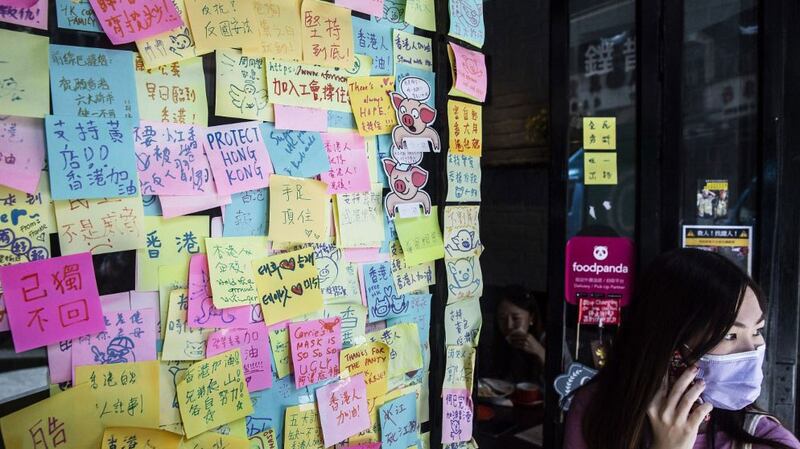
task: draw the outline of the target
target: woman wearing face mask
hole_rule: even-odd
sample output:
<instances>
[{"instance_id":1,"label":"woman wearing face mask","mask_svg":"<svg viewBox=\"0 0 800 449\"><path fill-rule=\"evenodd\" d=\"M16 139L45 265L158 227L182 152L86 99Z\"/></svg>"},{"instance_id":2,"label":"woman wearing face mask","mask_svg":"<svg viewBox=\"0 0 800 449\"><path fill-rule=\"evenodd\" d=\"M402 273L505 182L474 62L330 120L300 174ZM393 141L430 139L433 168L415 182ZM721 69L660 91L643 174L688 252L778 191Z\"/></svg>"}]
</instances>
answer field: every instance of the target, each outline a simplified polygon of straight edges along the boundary
<instances>
[{"instance_id":1,"label":"woman wearing face mask","mask_svg":"<svg viewBox=\"0 0 800 449\"><path fill-rule=\"evenodd\" d=\"M800 442L774 418L757 409L753 404L760 392L765 344L763 334L766 300L756 284L732 262L717 254L696 250L682 249L668 252L656 258L637 282L637 292L606 365L591 382L577 391L569 411L565 432L565 449L684 449L719 448L729 449L800 448Z\"/></svg>"}]
</instances>

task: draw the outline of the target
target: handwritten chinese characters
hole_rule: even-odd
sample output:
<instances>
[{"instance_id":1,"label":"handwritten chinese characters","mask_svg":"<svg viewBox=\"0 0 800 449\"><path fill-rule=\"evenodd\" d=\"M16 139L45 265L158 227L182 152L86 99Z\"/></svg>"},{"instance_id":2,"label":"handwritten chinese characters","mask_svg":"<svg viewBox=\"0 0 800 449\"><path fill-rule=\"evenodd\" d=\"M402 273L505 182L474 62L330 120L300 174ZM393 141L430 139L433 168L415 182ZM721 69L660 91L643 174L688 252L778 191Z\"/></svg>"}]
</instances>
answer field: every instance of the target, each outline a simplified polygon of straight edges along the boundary
<instances>
[{"instance_id":1,"label":"handwritten chinese characters","mask_svg":"<svg viewBox=\"0 0 800 449\"><path fill-rule=\"evenodd\" d=\"M451 42L449 43L448 52L451 62L451 69L453 76L454 84L450 91L450 95L465 97L481 102L485 101L487 86L488 82L485 61L485 55L479 52L468 49Z\"/></svg>"},{"instance_id":2,"label":"handwritten chinese characters","mask_svg":"<svg viewBox=\"0 0 800 449\"><path fill-rule=\"evenodd\" d=\"M285 411L284 440L284 449L299 449L324 447L319 422L319 415L314 404L304 404L300 405L287 407Z\"/></svg>"},{"instance_id":3,"label":"handwritten chinese characters","mask_svg":"<svg viewBox=\"0 0 800 449\"><path fill-rule=\"evenodd\" d=\"M204 145L214 176L214 180L219 194L226 195L269 186L269 175L272 171L271 163L257 122L242 122L229 125L223 125L207 128L204 137Z\"/></svg>"},{"instance_id":4,"label":"handwritten chinese characters","mask_svg":"<svg viewBox=\"0 0 800 449\"><path fill-rule=\"evenodd\" d=\"M453 154L461 154L471 156L481 156L482 152L482 107L478 105L452 100L448 100L449 147L449 152Z\"/></svg>"},{"instance_id":5,"label":"handwritten chinese characters","mask_svg":"<svg viewBox=\"0 0 800 449\"><path fill-rule=\"evenodd\" d=\"M618 183L617 160L617 152L584 152L584 185L615 185Z\"/></svg>"},{"instance_id":6,"label":"handwritten chinese characters","mask_svg":"<svg viewBox=\"0 0 800 449\"><path fill-rule=\"evenodd\" d=\"M189 263L187 320L189 328L218 328L241 327L245 326L251 322L251 306L236 307L225 309L218 309L213 304L207 255L203 254L194 254Z\"/></svg>"},{"instance_id":7,"label":"handwritten chinese characters","mask_svg":"<svg viewBox=\"0 0 800 449\"><path fill-rule=\"evenodd\" d=\"M245 380L250 392L266 389L272 387L271 356L268 329L263 323L256 323L246 327L234 329L224 329L208 336L206 356L210 357L235 348L239 348L241 353Z\"/></svg>"},{"instance_id":8,"label":"handwritten chinese characters","mask_svg":"<svg viewBox=\"0 0 800 449\"><path fill-rule=\"evenodd\" d=\"M77 366L75 373L75 384L88 384L93 392L96 403L96 413L104 426L125 426L157 428L159 424L159 402L158 361L151 361L98 365Z\"/></svg>"},{"instance_id":9,"label":"handwritten chinese characters","mask_svg":"<svg viewBox=\"0 0 800 449\"><path fill-rule=\"evenodd\" d=\"M433 61L432 40L429 38L402 31L395 29L393 32L393 47L394 61L395 65L402 64L415 68L429 71L433 71Z\"/></svg>"},{"instance_id":10,"label":"handwritten chinese characters","mask_svg":"<svg viewBox=\"0 0 800 449\"><path fill-rule=\"evenodd\" d=\"M353 42L353 36L350 10L317 0L303 0L301 9L303 56L304 61L314 64L343 68L348 68L352 66L354 57Z\"/></svg>"},{"instance_id":11,"label":"handwritten chinese characters","mask_svg":"<svg viewBox=\"0 0 800 449\"><path fill-rule=\"evenodd\" d=\"M320 243L328 241L328 234L330 219L330 197L327 193L327 184L315 180L275 175L270 176L271 186L269 190L270 196L269 218L270 226L270 238L277 242L303 242Z\"/></svg>"},{"instance_id":12,"label":"handwritten chinese characters","mask_svg":"<svg viewBox=\"0 0 800 449\"><path fill-rule=\"evenodd\" d=\"M259 27L253 22L257 16L255 12L254 2L250 0L230 0L223 2L215 0L186 0L187 13L191 24L197 50L201 54L217 48L240 48L248 46L252 42L259 40Z\"/></svg>"},{"instance_id":13,"label":"handwritten chinese characters","mask_svg":"<svg viewBox=\"0 0 800 449\"><path fill-rule=\"evenodd\" d=\"M370 427L370 419L367 401L366 385L363 374L359 374L316 389L316 395L324 442L325 447L329 447L363 431Z\"/></svg>"},{"instance_id":14,"label":"handwritten chinese characters","mask_svg":"<svg viewBox=\"0 0 800 449\"><path fill-rule=\"evenodd\" d=\"M139 126L134 128L134 139L137 163L142 194L147 195L199 195L215 192L210 166L202 148L198 143L198 128L192 125L185 125L149 122L140 122Z\"/></svg>"},{"instance_id":15,"label":"handwritten chinese characters","mask_svg":"<svg viewBox=\"0 0 800 449\"><path fill-rule=\"evenodd\" d=\"M481 175L480 158L461 154L454 154L448 153L447 158L447 169L448 189L447 202L481 202Z\"/></svg>"},{"instance_id":16,"label":"handwritten chinese characters","mask_svg":"<svg viewBox=\"0 0 800 449\"><path fill-rule=\"evenodd\" d=\"M348 96L348 74L340 69L287 61L267 60L267 75L270 101L276 104L324 109L350 113L351 109Z\"/></svg>"},{"instance_id":17,"label":"handwritten chinese characters","mask_svg":"<svg viewBox=\"0 0 800 449\"><path fill-rule=\"evenodd\" d=\"M585 150L616 150L616 117L583 117L583 145Z\"/></svg>"},{"instance_id":18,"label":"handwritten chinese characters","mask_svg":"<svg viewBox=\"0 0 800 449\"><path fill-rule=\"evenodd\" d=\"M132 197L83 200L64 200L54 202L56 216L58 224L59 241L62 254L66 255L89 251L93 254L99 254L143 248L145 244L142 201L138 195Z\"/></svg>"},{"instance_id":19,"label":"handwritten chinese characters","mask_svg":"<svg viewBox=\"0 0 800 449\"><path fill-rule=\"evenodd\" d=\"M250 42L242 51L247 55L255 55L263 57L285 60L302 60L301 24L299 8L300 0L254 0L260 34L260 39L257 43Z\"/></svg>"},{"instance_id":20,"label":"handwritten chinese characters","mask_svg":"<svg viewBox=\"0 0 800 449\"><path fill-rule=\"evenodd\" d=\"M409 313L409 303L405 295L398 294L393 283L391 272L391 266L389 262L379 262L381 263L366 264L363 266L364 272L364 289L369 309L368 311L369 323L403 315Z\"/></svg>"},{"instance_id":21,"label":"handwritten chinese characters","mask_svg":"<svg viewBox=\"0 0 800 449\"><path fill-rule=\"evenodd\" d=\"M132 0L125 1L89 0L103 29L113 44L117 45L131 42L170 30L183 24L181 17L171 0Z\"/></svg>"},{"instance_id":22,"label":"handwritten chinese characters","mask_svg":"<svg viewBox=\"0 0 800 449\"><path fill-rule=\"evenodd\" d=\"M366 153L366 146L363 138L355 133L330 133L322 133L323 143L329 159L331 168L328 172L322 172L321 180L328 184L328 193L342 193L365 192L371 191L368 163Z\"/></svg>"},{"instance_id":23,"label":"handwritten chinese characters","mask_svg":"<svg viewBox=\"0 0 800 449\"><path fill-rule=\"evenodd\" d=\"M244 56L241 51L233 49L217 49L216 54L216 91L215 114L220 116L267 121L274 121L272 106L268 104L268 95L265 68L265 59L261 57L252 57Z\"/></svg>"},{"instance_id":24,"label":"handwritten chinese characters","mask_svg":"<svg viewBox=\"0 0 800 449\"><path fill-rule=\"evenodd\" d=\"M104 315L106 330L99 333L82 336L72 341L72 369L85 365L109 364L138 362L156 360L156 312L151 308L138 310L123 310L115 312L107 311Z\"/></svg>"},{"instance_id":25,"label":"handwritten chinese characters","mask_svg":"<svg viewBox=\"0 0 800 449\"><path fill-rule=\"evenodd\" d=\"M224 309L233 307L259 303L259 298L253 278L253 273L251 262L255 259L266 256L268 243L266 237L226 237L224 238L212 238L206 239L210 277L214 306L218 309Z\"/></svg>"},{"instance_id":26,"label":"handwritten chinese characters","mask_svg":"<svg viewBox=\"0 0 800 449\"><path fill-rule=\"evenodd\" d=\"M471 396L471 392L465 389L442 389L443 402L442 433L442 443L455 443L468 441L472 438L473 418L473 410Z\"/></svg>"},{"instance_id":27,"label":"handwritten chinese characters","mask_svg":"<svg viewBox=\"0 0 800 449\"><path fill-rule=\"evenodd\" d=\"M412 392L390 401L381 406L379 410L382 448L389 449L405 449L418 443L418 427L416 407L416 395Z\"/></svg>"},{"instance_id":28,"label":"handwritten chinese characters","mask_svg":"<svg viewBox=\"0 0 800 449\"><path fill-rule=\"evenodd\" d=\"M449 35L465 41L479 48L483 46L485 35L485 29L483 13L483 2L480 0L449 0L450 18L450 26Z\"/></svg>"},{"instance_id":29,"label":"handwritten chinese characters","mask_svg":"<svg viewBox=\"0 0 800 449\"><path fill-rule=\"evenodd\" d=\"M137 57L135 68L136 92L140 117L144 120L167 123L207 125L208 119L208 109L202 58L194 57L151 68L146 68L141 57Z\"/></svg>"},{"instance_id":30,"label":"handwritten chinese characters","mask_svg":"<svg viewBox=\"0 0 800 449\"><path fill-rule=\"evenodd\" d=\"M264 319L268 325L276 323L318 310L322 307L322 295L320 290L319 277L314 262L313 248L305 248L297 251L284 253L253 261L252 266L255 273L255 282L260 296Z\"/></svg>"}]
</instances>

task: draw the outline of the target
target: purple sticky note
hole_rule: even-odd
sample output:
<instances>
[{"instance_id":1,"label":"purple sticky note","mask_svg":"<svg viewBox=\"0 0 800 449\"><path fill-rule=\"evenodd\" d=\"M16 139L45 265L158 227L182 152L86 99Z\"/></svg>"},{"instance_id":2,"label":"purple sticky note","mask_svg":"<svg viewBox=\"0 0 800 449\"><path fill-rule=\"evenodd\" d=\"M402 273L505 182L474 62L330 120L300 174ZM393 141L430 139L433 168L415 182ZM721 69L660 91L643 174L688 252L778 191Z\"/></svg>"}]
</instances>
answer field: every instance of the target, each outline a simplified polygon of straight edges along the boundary
<instances>
[{"instance_id":1,"label":"purple sticky note","mask_svg":"<svg viewBox=\"0 0 800 449\"><path fill-rule=\"evenodd\" d=\"M219 194L228 195L245 191L268 187L269 175L274 171L259 126L259 122L251 121L225 125L221 125L207 128L203 137L203 145L211 166L216 187Z\"/></svg>"},{"instance_id":2,"label":"purple sticky note","mask_svg":"<svg viewBox=\"0 0 800 449\"><path fill-rule=\"evenodd\" d=\"M112 312L103 313L107 330L99 333L80 337L73 340L72 351L72 368L85 365L124 363L156 360L156 336L154 324L156 317L153 309L143 309Z\"/></svg>"},{"instance_id":3,"label":"purple sticky note","mask_svg":"<svg viewBox=\"0 0 800 449\"><path fill-rule=\"evenodd\" d=\"M316 390L317 403L325 448L329 447L363 431L370 427L370 414L368 408L366 386L363 372L354 376L321 387Z\"/></svg>"},{"instance_id":4,"label":"purple sticky note","mask_svg":"<svg viewBox=\"0 0 800 449\"><path fill-rule=\"evenodd\" d=\"M37 189L44 164L45 154L44 121L37 118L6 116L0 116L0 184L31 194L35 194Z\"/></svg>"}]
</instances>

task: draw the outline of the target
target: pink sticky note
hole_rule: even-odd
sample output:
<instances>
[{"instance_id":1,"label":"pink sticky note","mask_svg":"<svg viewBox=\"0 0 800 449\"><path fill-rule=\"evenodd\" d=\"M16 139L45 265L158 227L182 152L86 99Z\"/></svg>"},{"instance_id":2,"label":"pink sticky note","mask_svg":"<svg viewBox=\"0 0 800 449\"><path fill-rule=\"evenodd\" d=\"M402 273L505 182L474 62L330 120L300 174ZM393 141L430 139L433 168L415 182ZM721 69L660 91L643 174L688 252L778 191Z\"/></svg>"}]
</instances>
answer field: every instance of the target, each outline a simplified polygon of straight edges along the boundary
<instances>
[{"instance_id":1,"label":"pink sticky note","mask_svg":"<svg viewBox=\"0 0 800 449\"><path fill-rule=\"evenodd\" d=\"M482 102L485 101L487 86L487 72L485 62L485 55L479 52L467 49L451 42L450 45L452 49L455 62L455 88Z\"/></svg>"},{"instance_id":2,"label":"pink sticky note","mask_svg":"<svg viewBox=\"0 0 800 449\"><path fill-rule=\"evenodd\" d=\"M342 193L369 192L371 189L365 143L364 138L356 133L346 132L348 133L321 133L323 143L329 159L331 167L329 171L321 173L321 180L328 184L328 193L333 194Z\"/></svg>"},{"instance_id":3,"label":"pink sticky note","mask_svg":"<svg viewBox=\"0 0 800 449\"><path fill-rule=\"evenodd\" d=\"M349 262L356 263L373 262L385 260L388 254L380 254L380 247L375 247L371 248L343 248L344 259Z\"/></svg>"},{"instance_id":4,"label":"pink sticky note","mask_svg":"<svg viewBox=\"0 0 800 449\"><path fill-rule=\"evenodd\" d=\"M257 121L250 121L206 128L203 140L203 145L210 163L218 193L225 195L261 188L268 187L269 174L273 173L273 167Z\"/></svg>"},{"instance_id":5,"label":"pink sticky note","mask_svg":"<svg viewBox=\"0 0 800 449\"><path fill-rule=\"evenodd\" d=\"M330 447L370 427L370 420L367 399L366 385L363 372L354 376L321 387L316 390L317 405L319 413L325 447Z\"/></svg>"},{"instance_id":6,"label":"pink sticky note","mask_svg":"<svg viewBox=\"0 0 800 449\"><path fill-rule=\"evenodd\" d=\"M210 335L207 340L206 357L208 357L237 348L241 349L243 369L248 390L252 392L266 389L272 387L271 353L267 326L263 322L242 328L221 330Z\"/></svg>"},{"instance_id":7,"label":"pink sticky note","mask_svg":"<svg viewBox=\"0 0 800 449\"><path fill-rule=\"evenodd\" d=\"M442 392L443 403L442 436L441 442L445 444L463 442L471 440L472 436L473 422L473 406L470 392L465 389L443 389Z\"/></svg>"},{"instance_id":8,"label":"pink sticky note","mask_svg":"<svg viewBox=\"0 0 800 449\"><path fill-rule=\"evenodd\" d=\"M44 30L48 30L48 0L0 0L0 22L3 22L32 27Z\"/></svg>"},{"instance_id":9,"label":"pink sticky note","mask_svg":"<svg viewBox=\"0 0 800 449\"><path fill-rule=\"evenodd\" d=\"M106 34L114 45L129 43L135 40L147 38L184 25L183 21L173 2L169 0L133 0L121 1L89 0L98 20Z\"/></svg>"},{"instance_id":10,"label":"pink sticky note","mask_svg":"<svg viewBox=\"0 0 800 449\"><path fill-rule=\"evenodd\" d=\"M212 177L210 165L198 140L203 132L203 128L195 125L141 121L133 133L139 178L142 195L207 195L216 192Z\"/></svg>"},{"instance_id":11,"label":"pink sticky note","mask_svg":"<svg viewBox=\"0 0 800 449\"><path fill-rule=\"evenodd\" d=\"M104 313L104 319L107 326L106 331L74 339L72 346L72 369L78 366L134 362L156 360L156 335L154 331L155 313L153 309L141 309Z\"/></svg>"},{"instance_id":12,"label":"pink sticky note","mask_svg":"<svg viewBox=\"0 0 800 449\"><path fill-rule=\"evenodd\" d=\"M12 332L16 353L89 334L99 332L105 329L91 254L89 252L7 266L0 268L0 282L4 289L4 298Z\"/></svg>"},{"instance_id":13,"label":"pink sticky note","mask_svg":"<svg viewBox=\"0 0 800 449\"><path fill-rule=\"evenodd\" d=\"M110 312L114 312L131 310L130 296L130 292L121 292L118 293L101 296L101 305L104 315Z\"/></svg>"},{"instance_id":14,"label":"pink sticky note","mask_svg":"<svg viewBox=\"0 0 800 449\"><path fill-rule=\"evenodd\" d=\"M326 132L328 125L328 110L311 108L274 104L275 125L275 129L282 130L313 131Z\"/></svg>"},{"instance_id":15,"label":"pink sticky note","mask_svg":"<svg viewBox=\"0 0 800 449\"><path fill-rule=\"evenodd\" d=\"M158 346L158 339L160 339L161 333L161 324L160 305L159 292L155 291L148 291L144 292L140 291L130 291L131 305L131 309L135 310L140 309L153 309L155 318L154 329L154 333L157 337L157 348Z\"/></svg>"},{"instance_id":16,"label":"pink sticky note","mask_svg":"<svg viewBox=\"0 0 800 449\"><path fill-rule=\"evenodd\" d=\"M213 306L209 276L208 261L206 254L196 254L191 257L189 265L188 292L188 324L190 328L222 328L245 327L250 323L252 309L250 305L223 309L218 309Z\"/></svg>"},{"instance_id":17,"label":"pink sticky note","mask_svg":"<svg viewBox=\"0 0 800 449\"><path fill-rule=\"evenodd\" d=\"M352 10L379 17L383 17L384 13L384 0L336 0L335 4Z\"/></svg>"},{"instance_id":18,"label":"pink sticky note","mask_svg":"<svg viewBox=\"0 0 800 449\"><path fill-rule=\"evenodd\" d=\"M226 204L230 204L232 200L230 195L224 195L210 194L212 195L190 196L170 196L162 195L158 197L162 208L162 214L164 218L171 218L197 212L215 208Z\"/></svg>"},{"instance_id":19,"label":"pink sticky note","mask_svg":"<svg viewBox=\"0 0 800 449\"><path fill-rule=\"evenodd\" d=\"M35 194L44 165L45 152L44 129L44 120L36 118L5 116L0 116L0 184L31 194Z\"/></svg>"},{"instance_id":20,"label":"pink sticky note","mask_svg":"<svg viewBox=\"0 0 800 449\"><path fill-rule=\"evenodd\" d=\"M304 321L289 324L290 346L296 387L299 388L319 382L339 375L339 354L342 348L341 331L341 320L338 316L333 318Z\"/></svg>"}]
</instances>

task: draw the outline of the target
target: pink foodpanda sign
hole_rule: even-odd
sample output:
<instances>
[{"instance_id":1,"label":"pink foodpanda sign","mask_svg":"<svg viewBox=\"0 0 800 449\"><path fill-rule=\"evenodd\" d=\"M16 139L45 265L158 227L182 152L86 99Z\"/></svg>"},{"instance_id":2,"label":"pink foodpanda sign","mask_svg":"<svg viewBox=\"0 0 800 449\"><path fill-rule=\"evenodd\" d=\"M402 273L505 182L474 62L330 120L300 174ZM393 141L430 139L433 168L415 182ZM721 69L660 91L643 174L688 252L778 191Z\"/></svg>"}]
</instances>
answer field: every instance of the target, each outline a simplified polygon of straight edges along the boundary
<instances>
[{"instance_id":1,"label":"pink foodpanda sign","mask_svg":"<svg viewBox=\"0 0 800 449\"><path fill-rule=\"evenodd\" d=\"M566 246L565 291L567 303L578 305L580 298L611 299L618 299L622 308L629 304L632 291L634 275L634 248L630 239L618 237L596 237L578 236L569 240Z\"/></svg>"}]
</instances>

